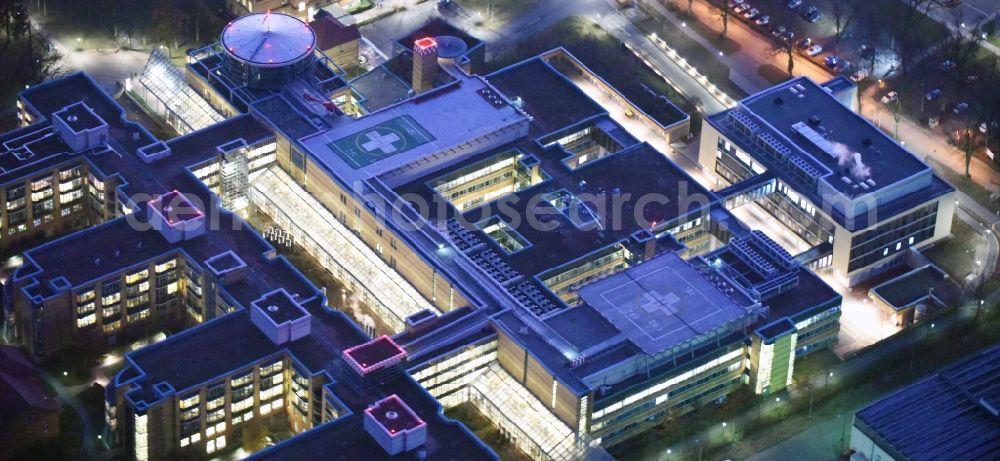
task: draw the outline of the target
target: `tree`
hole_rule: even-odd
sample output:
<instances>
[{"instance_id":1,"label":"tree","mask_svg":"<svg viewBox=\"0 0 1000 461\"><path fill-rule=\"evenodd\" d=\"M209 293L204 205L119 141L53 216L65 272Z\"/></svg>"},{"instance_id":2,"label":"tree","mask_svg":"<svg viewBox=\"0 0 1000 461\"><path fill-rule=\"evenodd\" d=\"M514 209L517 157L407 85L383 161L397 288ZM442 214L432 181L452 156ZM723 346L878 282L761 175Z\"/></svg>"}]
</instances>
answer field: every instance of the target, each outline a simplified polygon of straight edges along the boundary
<instances>
[{"instance_id":1,"label":"tree","mask_svg":"<svg viewBox=\"0 0 1000 461\"><path fill-rule=\"evenodd\" d=\"M887 105L890 110L892 117L894 121L894 138L899 141L899 124L903 114L902 109L902 95L897 93L897 97L894 100L889 102ZM923 100L923 95L921 95L921 100Z\"/></svg>"},{"instance_id":2,"label":"tree","mask_svg":"<svg viewBox=\"0 0 1000 461\"><path fill-rule=\"evenodd\" d=\"M160 42L171 42L171 53L179 47L179 37L183 28L183 24L187 21L188 16L185 10L175 5L173 1L162 1L155 8L152 13L154 21L153 30L155 39Z\"/></svg>"},{"instance_id":3,"label":"tree","mask_svg":"<svg viewBox=\"0 0 1000 461\"><path fill-rule=\"evenodd\" d=\"M787 56L787 72L790 78L793 74L795 59L794 47L791 39L783 37L773 40L772 41L768 53L768 57L773 57Z\"/></svg>"},{"instance_id":4,"label":"tree","mask_svg":"<svg viewBox=\"0 0 1000 461\"><path fill-rule=\"evenodd\" d=\"M926 33L921 33L920 22L929 20L926 16L932 11L942 6L944 0L899 0L903 7L894 9L892 14L885 14L884 8L872 8L872 13L887 22L886 29L889 34L893 48L900 62L900 72L904 76L918 58L924 53L930 51L929 42L933 37L928 37Z\"/></svg>"},{"instance_id":5,"label":"tree","mask_svg":"<svg viewBox=\"0 0 1000 461\"><path fill-rule=\"evenodd\" d=\"M949 35L941 44L942 51L943 55L954 63L955 70L954 75L961 76L962 70L967 69L970 63L974 60L976 53L980 51L980 46L983 39L983 31L979 28L974 28L966 33L963 27L960 19L956 18L952 28L949 29Z\"/></svg>"},{"instance_id":6,"label":"tree","mask_svg":"<svg viewBox=\"0 0 1000 461\"><path fill-rule=\"evenodd\" d=\"M1000 85L1000 60L995 55L984 69L984 73L977 82L977 87L972 89L973 93L977 95L976 102L972 108L972 115L976 121L980 123L980 128L984 131L985 143L987 147L992 146L992 141L997 138L1000 133L997 129L1000 125L1000 92L991 90Z\"/></svg>"},{"instance_id":7,"label":"tree","mask_svg":"<svg viewBox=\"0 0 1000 461\"><path fill-rule=\"evenodd\" d=\"M245 423L241 430L242 442L242 448L247 452L251 453L259 451L265 447L267 443L268 430L260 418L255 418Z\"/></svg>"},{"instance_id":8,"label":"tree","mask_svg":"<svg viewBox=\"0 0 1000 461\"><path fill-rule=\"evenodd\" d=\"M709 0L709 5L716 11L718 19L721 19L723 27L720 36L724 39L726 38L728 30L728 24L730 12L725 3L724 0Z\"/></svg>"},{"instance_id":9,"label":"tree","mask_svg":"<svg viewBox=\"0 0 1000 461\"><path fill-rule=\"evenodd\" d=\"M839 0L831 3L830 7L831 19L833 20L835 28L835 42L838 44L854 21L868 5L868 0Z\"/></svg>"},{"instance_id":10,"label":"tree","mask_svg":"<svg viewBox=\"0 0 1000 461\"><path fill-rule=\"evenodd\" d=\"M28 12L24 4L16 0L0 0L0 29L4 31L4 36L8 41L21 39L27 37L30 27Z\"/></svg>"},{"instance_id":11,"label":"tree","mask_svg":"<svg viewBox=\"0 0 1000 461\"><path fill-rule=\"evenodd\" d=\"M964 148L963 146L964 157L965 175L967 178L971 178L970 169L971 160L974 152L974 130L970 127L966 127L963 134L965 139Z\"/></svg>"},{"instance_id":12,"label":"tree","mask_svg":"<svg viewBox=\"0 0 1000 461\"><path fill-rule=\"evenodd\" d=\"M693 16L693 4L694 0L687 0L687 16L690 18L694 17Z\"/></svg>"}]
</instances>

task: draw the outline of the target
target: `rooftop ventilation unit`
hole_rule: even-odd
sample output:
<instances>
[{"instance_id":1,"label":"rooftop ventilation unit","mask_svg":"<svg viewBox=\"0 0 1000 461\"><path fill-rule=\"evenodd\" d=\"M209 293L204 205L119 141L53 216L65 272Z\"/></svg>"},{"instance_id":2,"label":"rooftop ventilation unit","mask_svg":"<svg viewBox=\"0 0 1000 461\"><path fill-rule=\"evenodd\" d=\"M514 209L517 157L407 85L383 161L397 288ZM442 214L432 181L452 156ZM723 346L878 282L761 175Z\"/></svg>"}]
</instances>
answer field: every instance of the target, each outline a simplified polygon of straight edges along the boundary
<instances>
[{"instance_id":1,"label":"rooftop ventilation unit","mask_svg":"<svg viewBox=\"0 0 1000 461\"><path fill-rule=\"evenodd\" d=\"M829 141L821 134L810 126L803 122L799 122L792 125L793 130L804 137L810 142L818 148L829 155L833 158L837 157L834 151L833 144Z\"/></svg>"},{"instance_id":2,"label":"rooftop ventilation unit","mask_svg":"<svg viewBox=\"0 0 1000 461\"><path fill-rule=\"evenodd\" d=\"M740 132L748 136L758 131L759 127L751 120L750 116L738 109L729 111L729 116L736 125Z\"/></svg>"},{"instance_id":3,"label":"rooftop ventilation unit","mask_svg":"<svg viewBox=\"0 0 1000 461\"><path fill-rule=\"evenodd\" d=\"M797 155L793 155L789 157L789 161L791 162L794 167L802 171L807 177L812 178L818 178L823 174L811 164L803 158Z\"/></svg>"}]
</instances>

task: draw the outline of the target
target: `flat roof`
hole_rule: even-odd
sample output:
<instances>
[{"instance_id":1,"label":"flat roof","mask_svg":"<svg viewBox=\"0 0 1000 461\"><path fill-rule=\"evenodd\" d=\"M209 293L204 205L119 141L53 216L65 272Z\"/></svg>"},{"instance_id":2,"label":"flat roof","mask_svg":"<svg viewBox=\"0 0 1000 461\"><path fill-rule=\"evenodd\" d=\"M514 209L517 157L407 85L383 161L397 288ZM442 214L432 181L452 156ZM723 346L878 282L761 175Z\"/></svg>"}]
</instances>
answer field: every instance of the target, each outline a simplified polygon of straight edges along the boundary
<instances>
[{"instance_id":1,"label":"flat roof","mask_svg":"<svg viewBox=\"0 0 1000 461\"><path fill-rule=\"evenodd\" d=\"M758 328L754 331L766 341L771 341L787 333L794 332L796 327L794 322L786 316Z\"/></svg>"},{"instance_id":2,"label":"flat roof","mask_svg":"<svg viewBox=\"0 0 1000 461\"><path fill-rule=\"evenodd\" d=\"M620 334L619 330L613 325L592 306L586 304L582 304L565 310L545 319L545 323L567 341L580 350L584 350L613 339Z\"/></svg>"},{"instance_id":3,"label":"flat roof","mask_svg":"<svg viewBox=\"0 0 1000 461\"><path fill-rule=\"evenodd\" d=\"M307 24L296 18L286 14L266 12L267 13L254 13L235 19L224 28L221 37L221 43L229 55L239 60L256 66L267 67L274 67L299 61L311 55L316 43L316 34Z\"/></svg>"},{"instance_id":4,"label":"flat roof","mask_svg":"<svg viewBox=\"0 0 1000 461\"><path fill-rule=\"evenodd\" d=\"M182 193L176 190L173 190L154 199L148 202L150 207L156 212L166 219L167 223L172 224L178 223L201 217L205 214L199 209Z\"/></svg>"},{"instance_id":5,"label":"flat roof","mask_svg":"<svg viewBox=\"0 0 1000 461\"><path fill-rule=\"evenodd\" d=\"M268 293L251 303L266 315L276 324L280 324L301 318L309 314L283 289L279 289Z\"/></svg>"},{"instance_id":6,"label":"flat roof","mask_svg":"<svg viewBox=\"0 0 1000 461\"><path fill-rule=\"evenodd\" d=\"M957 283L949 278L947 274L931 263L913 270L873 287L871 292L885 301L891 307L897 310L908 307L930 296L937 298L945 305L956 306L961 296L961 289Z\"/></svg>"},{"instance_id":7,"label":"flat roof","mask_svg":"<svg viewBox=\"0 0 1000 461\"><path fill-rule=\"evenodd\" d=\"M28 178L37 172L45 171L57 164L72 159L76 154L62 139L48 122L33 125L8 132L0 136L0 184Z\"/></svg>"},{"instance_id":8,"label":"flat roof","mask_svg":"<svg viewBox=\"0 0 1000 461\"><path fill-rule=\"evenodd\" d=\"M578 291L582 299L594 308L648 354L656 354L720 328L731 322L740 322L756 317L753 301L735 287L720 287L673 252L667 252L643 263L585 286Z\"/></svg>"},{"instance_id":9,"label":"flat roof","mask_svg":"<svg viewBox=\"0 0 1000 461\"><path fill-rule=\"evenodd\" d=\"M816 308L832 307L841 303L842 296L808 268L802 266L798 269L798 280L795 288L781 293L765 301L769 309L768 318L777 318L785 315L795 321L800 321L815 314Z\"/></svg>"},{"instance_id":10,"label":"flat roof","mask_svg":"<svg viewBox=\"0 0 1000 461\"><path fill-rule=\"evenodd\" d=\"M1000 347L993 347L975 354L933 375L886 396L862 409L856 413L855 426L895 458L916 461L958 460L1000 460L1000 421L998 414L1000 403Z\"/></svg>"},{"instance_id":11,"label":"flat roof","mask_svg":"<svg viewBox=\"0 0 1000 461\"><path fill-rule=\"evenodd\" d=\"M279 461L305 459L341 459L349 452L351 459L414 461L493 460L498 459L497 455L462 424L443 415L441 407L426 391L405 376L383 383L382 387L405 402L421 420L427 423L427 441L420 449L401 453L390 457L386 452L364 428L360 409L352 416L339 418L294 436L283 442L250 455L249 461Z\"/></svg>"},{"instance_id":12,"label":"flat roof","mask_svg":"<svg viewBox=\"0 0 1000 461\"><path fill-rule=\"evenodd\" d=\"M364 131L348 134L327 144L330 150L337 154L342 160L355 169L359 169L386 158L397 154L401 154L433 141L436 139L409 114L404 114L380 122Z\"/></svg>"},{"instance_id":13,"label":"flat roof","mask_svg":"<svg viewBox=\"0 0 1000 461\"><path fill-rule=\"evenodd\" d=\"M385 65L380 65L357 77L349 82L350 86L363 98L362 104L367 111L374 112L386 107L403 101L410 96L411 87L409 83L398 76Z\"/></svg>"},{"instance_id":14,"label":"flat roof","mask_svg":"<svg viewBox=\"0 0 1000 461\"><path fill-rule=\"evenodd\" d=\"M606 113L606 110L587 96L574 84L542 58L536 57L512 65L489 74L486 78L510 99L520 98L525 111L533 117L532 125L534 130L542 134L553 132L595 116Z\"/></svg>"},{"instance_id":15,"label":"flat roof","mask_svg":"<svg viewBox=\"0 0 1000 461\"><path fill-rule=\"evenodd\" d=\"M104 125L103 121L98 117L81 101L66 107L54 114L62 119L73 131L78 132L82 130L98 127Z\"/></svg>"},{"instance_id":16,"label":"flat roof","mask_svg":"<svg viewBox=\"0 0 1000 461\"><path fill-rule=\"evenodd\" d=\"M535 275L558 267L613 244L627 239L635 232L648 227L649 223L664 224L691 213L699 214L708 209L717 199L663 155L647 144L638 144L622 151L585 164L572 170L562 163L562 154L553 150L541 156L543 170L550 176L549 180L515 194L516 199L510 205L510 217L506 211L497 215L532 245L512 255L504 254L490 237L482 233L482 240L489 242L513 268L526 275ZM589 199L586 205L594 211L598 225L582 229L540 197L561 191ZM464 221L477 222L485 217L479 208L464 212ZM651 197L664 197L666 202L642 201ZM611 211L617 206L620 212L617 217ZM536 221L543 222L545 226L533 225ZM584 213L582 209L569 215Z\"/></svg>"},{"instance_id":17,"label":"flat roof","mask_svg":"<svg viewBox=\"0 0 1000 461\"><path fill-rule=\"evenodd\" d=\"M384 335L367 342L353 347L344 351L344 355L354 362L364 370L373 368L387 361L398 359L406 355L406 352L389 337Z\"/></svg>"},{"instance_id":18,"label":"flat roof","mask_svg":"<svg viewBox=\"0 0 1000 461\"><path fill-rule=\"evenodd\" d=\"M316 160L348 182L367 179L419 161L432 162L432 156L525 119L522 114L505 102L495 103L483 94L495 91L479 77L469 77L432 90L354 121L305 138L300 141Z\"/></svg>"},{"instance_id":19,"label":"flat roof","mask_svg":"<svg viewBox=\"0 0 1000 461\"><path fill-rule=\"evenodd\" d=\"M393 394L375 403L365 410L387 433L394 434L404 431L415 429L422 426L426 426L426 423L419 418L407 404L395 394Z\"/></svg>"},{"instance_id":20,"label":"flat roof","mask_svg":"<svg viewBox=\"0 0 1000 461\"><path fill-rule=\"evenodd\" d=\"M740 106L767 124L760 129L772 131L783 139L790 141L811 160L822 165L831 172L826 179L833 188L849 196L883 188L931 169L879 129L841 103L826 89L807 77L799 77L773 87L742 100ZM827 142L817 143L804 135L810 130ZM850 168L858 157L862 163L855 169ZM853 188L860 181L867 183L865 188ZM843 181L841 175L853 179L850 183Z\"/></svg>"}]
</instances>

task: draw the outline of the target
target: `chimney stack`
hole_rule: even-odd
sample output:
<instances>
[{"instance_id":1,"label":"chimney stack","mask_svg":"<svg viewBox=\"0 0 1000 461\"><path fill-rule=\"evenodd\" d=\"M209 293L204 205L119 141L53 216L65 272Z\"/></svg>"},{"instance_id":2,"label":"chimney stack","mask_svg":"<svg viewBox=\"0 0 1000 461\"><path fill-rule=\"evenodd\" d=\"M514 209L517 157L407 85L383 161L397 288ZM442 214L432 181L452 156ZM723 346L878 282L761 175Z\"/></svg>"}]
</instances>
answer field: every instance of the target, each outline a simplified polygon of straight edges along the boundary
<instances>
[{"instance_id":1,"label":"chimney stack","mask_svg":"<svg viewBox=\"0 0 1000 461\"><path fill-rule=\"evenodd\" d=\"M425 37L414 41L413 56L412 86L415 93L419 94L433 88L433 84L439 66L437 62L438 54L438 46L436 40L432 37Z\"/></svg>"}]
</instances>

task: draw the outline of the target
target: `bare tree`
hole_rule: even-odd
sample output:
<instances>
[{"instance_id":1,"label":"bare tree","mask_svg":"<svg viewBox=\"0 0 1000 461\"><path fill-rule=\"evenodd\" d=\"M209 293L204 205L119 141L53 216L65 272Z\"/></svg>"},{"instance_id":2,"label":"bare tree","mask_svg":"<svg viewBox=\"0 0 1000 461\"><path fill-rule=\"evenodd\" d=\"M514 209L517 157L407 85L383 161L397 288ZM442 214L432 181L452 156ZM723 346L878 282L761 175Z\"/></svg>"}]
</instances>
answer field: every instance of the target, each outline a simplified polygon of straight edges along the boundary
<instances>
[{"instance_id":1,"label":"bare tree","mask_svg":"<svg viewBox=\"0 0 1000 461\"><path fill-rule=\"evenodd\" d=\"M837 44L843 39L846 33L855 20L868 6L868 0L838 0L831 3L830 7L831 19L833 20L835 28L835 33L834 37Z\"/></svg>"},{"instance_id":2,"label":"bare tree","mask_svg":"<svg viewBox=\"0 0 1000 461\"><path fill-rule=\"evenodd\" d=\"M893 137L897 140L899 140L899 124L903 116L902 105L902 95L898 94L896 98L888 103L887 105L891 113L894 123L894 132ZM923 101L922 94L921 97Z\"/></svg>"},{"instance_id":3,"label":"bare tree","mask_svg":"<svg viewBox=\"0 0 1000 461\"><path fill-rule=\"evenodd\" d=\"M793 73L795 61L795 54L792 40L784 37L772 40L770 48L768 50L768 57L774 58L784 56L787 58L787 65L786 70L789 76L793 76Z\"/></svg>"},{"instance_id":4,"label":"bare tree","mask_svg":"<svg viewBox=\"0 0 1000 461\"><path fill-rule=\"evenodd\" d=\"M1000 59L995 55L985 67L974 88L969 89L978 96L971 103L968 128L974 128L982 132L984 136L984 141L987 148L991 147L991 142L1000 135L1000 130L996 129L1000 126L1000 92L991 90L1000 85Z\"/></svg>"},{"instance_id":5,"label":"bare tree","mask_svg":"<svg viewBox=\"0 0 1000 461\"><path fill-rule=\"evenodd\" d=\"M722 22L723 27L720 36L724 39L726 38L728 30L728 25L730 12L726 5L724 0L708 0L710 7L715 10L717 16Z\"/></svg>"},{"instance_id":6,"label":"bare tree","mask_svg":"<svg viewBox=\"0 0 1000 461\"><path fill-rule=\"evenodd\" d=\"M960 75L962 70L967 69L978 51L983 40L983 31L978 28L974 28L966 33L963 27L960 19L956 18L953 29L949 29L949 35L941 45L942 49L943 55L953 62L956 70L955 75Z\"/></svg>"},{"instance_id":7,"label":"bare tree","mask_svg":"<svg viewBox=\"0 0 1000 461\"><path fill-rule=\"evenodd\" d=\"M895 51L900 62L900 71L904 76L921 54L930 51L930 42L933 38L919 32L921 21L930 20L926 17L930 12L942 6L945 0L898 0L902 7L894 10L892 14L887 14L883 8L874 8L872 13L880 16L888 23L887 28Z\"/></svg>"}]
</instances>

